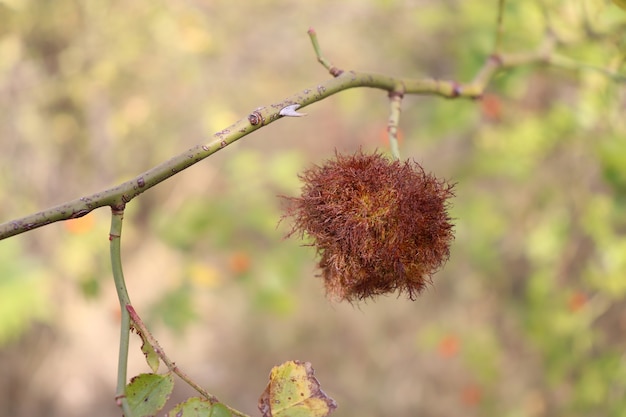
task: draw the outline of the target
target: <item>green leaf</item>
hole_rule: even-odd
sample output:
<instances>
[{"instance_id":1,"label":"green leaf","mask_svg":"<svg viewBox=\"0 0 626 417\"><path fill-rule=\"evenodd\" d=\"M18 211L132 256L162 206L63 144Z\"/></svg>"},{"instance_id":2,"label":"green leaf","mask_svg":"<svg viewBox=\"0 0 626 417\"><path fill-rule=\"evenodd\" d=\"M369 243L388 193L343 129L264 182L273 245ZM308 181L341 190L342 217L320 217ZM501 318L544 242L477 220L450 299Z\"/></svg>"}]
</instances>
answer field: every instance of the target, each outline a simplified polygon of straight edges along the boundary
<instances>
[{"instance_id":1,"label":"green leaf","mask_svg":"<svg viewBox=\"0 0 626 417\"><path fill-rule=\"evenodd\" d=\"M232 417L232 413L230 411L224 404L218 403L213 405L211 417Z\"/></svg>"},{"instance_id":2,"label":"green leaf","mask_svg":"<svg viewBox=\"0 0 626 417\"><path fill-rule=\"evenodd\" d=\"M139 334L143 341L141 349L144 354L147 363L151 370L156 373L158 371L160 360L157 354L151 344L149 344L143 335L143 333L139 333Z\"/></svg>"},{"instance_id":3,"label":"green leaf","mask_svg":"<svg viewBox=\"0 0 626 417\"><path fill-rule=\"evenodd\" d=\"M270 374L270 380L259 400L259 408L262 413L263 417L324 417L329 415L337 406L334 400L326 395L320 388L320 384L314 376L314 370L309 362L289 361L273 368Z\"/></svg>"},{"instance_id":4,"label":"green leaf","mask_svg":"<svg viewBox=\"0 0 626 417\"><path fill-rule=\"evenodd\" d=\"M149 342L143 333L139 329L135 327L135 331L142 340L141 350L144 354L146 361L148 365L151 369L153 373L157 373L160 363L160 359L153 347Z\"/></svg>"},{"instance_id":5,"label":"green leaf","mask_svg":"<svg viewBox=\"0 0 626 417\"><path fill-rule=\"evenodd\" d=\"M178 417L182 416L187 417L232 417L230 410L222 403L212 404L208 400L198 397L192 397L186 401L177 405L168 413L168 417Z\"/></svg>"},{"instance_id":6,"label":"green leaf","mask_svg":"<svg viewBox=\"0 0 626 417\"><path fill-rule=\"evenodd\" d=\"M140 374L132 379L126 388L126 397L134 417L153 416L163 408L173 389L173 379L171 374L162 375L156 374Z\"/></svg>"}]
</instances>

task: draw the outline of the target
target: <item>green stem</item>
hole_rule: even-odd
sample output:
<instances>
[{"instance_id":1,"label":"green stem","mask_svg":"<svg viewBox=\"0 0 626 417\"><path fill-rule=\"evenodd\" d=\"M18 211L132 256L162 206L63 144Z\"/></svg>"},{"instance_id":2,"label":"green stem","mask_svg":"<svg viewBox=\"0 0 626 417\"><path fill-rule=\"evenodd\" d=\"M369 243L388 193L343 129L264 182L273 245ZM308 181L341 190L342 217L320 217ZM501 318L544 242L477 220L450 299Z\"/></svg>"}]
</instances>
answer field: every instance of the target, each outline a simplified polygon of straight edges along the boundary
<instances>
[{"instance_id":1,"label":"green stem","mask_svg":"<svg viewBox=\"0 0 626 417\"><path fill-rule=\"evenodd\" d=\"M123 274L121 259L121 237L124 209L124 205L120 206L112 207L112 214L109 238L110 242L110 250L112 271L121 311L120 340L118 362L118 373L116 393L116 399L118 403L122 408L125 417L133 417L125 395L125 390L127 379L127 369L129 345L130 325L130 316L127 308L131 306L130 299L127 291Z\"/></svg>"},{"instance_id":2,"label":"green stem","mask_svg":"<svg viewBox=\"0 0 626 417\"><path fill-rule=\"evenodd\" d=\"M344 71L337 68L329 61L322 55L320 46L318 41L316 32L312 27L307 32L309 36L315 53L317 58L318 62L328 70L331 75L336 76L340 75Z\"/></svg>"}]
</instances>

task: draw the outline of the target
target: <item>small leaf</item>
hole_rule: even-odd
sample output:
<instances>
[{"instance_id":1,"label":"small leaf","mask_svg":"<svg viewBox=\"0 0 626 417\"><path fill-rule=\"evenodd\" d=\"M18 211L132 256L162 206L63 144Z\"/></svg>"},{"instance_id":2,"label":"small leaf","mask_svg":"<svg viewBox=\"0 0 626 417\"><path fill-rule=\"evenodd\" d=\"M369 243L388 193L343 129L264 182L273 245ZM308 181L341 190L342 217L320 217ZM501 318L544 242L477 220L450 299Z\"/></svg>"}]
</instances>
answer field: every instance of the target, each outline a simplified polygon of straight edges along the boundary
<instances>
[{"instance_id":1,"label":"small leaf","mask_svg":"<svg viewBox=\"0 0 626 417\"><path fill-rule=\"evenodd\" d=\"M141 374L131 379L133 380L126 386L126 397L134 417L154 416L164 406L172 391L174 382L170 374L163 375L155 374Z\"/></svg>"},{"instance_id":2,"label":"small leaf","mask_svg":"<svg viewBox=\"0 0 626 417\"><path fill-rule=\"evenodd\" d=\"M141 349L146 359L148 365L155 374L158 371L160 360L152 345L148 343L146 339L144 338L143 333L139 333L143 341Z\"/></svg>"},{"instance_id":3,"label":"small leaf","mask_svg":"<svg viewBox=\"0 0 626 417\"><path fill-rule=\"evenodd\" d=\"M220 403L212 404L209 401L199 397L193 397L182 403L178 404L168 413L168 417L232 417L232 414L226 406Z\"/></svg>"},{"instance_id":4,"label":"small leaf","mask_svg":"<svg viewBox=\"0 0 626 417\"><path fill-rule=\"evenodd\" d=\"M158 371L160 360L157 354L152 346L148 341L144 334L134 325L135 330L138 335L142 340L142 344L141 349L146 359L147 364L151 369L154 374Z\"/></svg>"},{"instance_id":5,"label":"small leaf","mask_svg":"<svg viewBox=\"0 0 626 417\"><path fill-rule=\"evenodd\" d=\"M258 405L263 417L324 417L329 415L337 406L334 400L326 395L320 388L320 384L314 376L314 370L309 362L289 361L273 368L270 374L270 380L265 390L261 396Z\"/></svg>"}]
</instances>

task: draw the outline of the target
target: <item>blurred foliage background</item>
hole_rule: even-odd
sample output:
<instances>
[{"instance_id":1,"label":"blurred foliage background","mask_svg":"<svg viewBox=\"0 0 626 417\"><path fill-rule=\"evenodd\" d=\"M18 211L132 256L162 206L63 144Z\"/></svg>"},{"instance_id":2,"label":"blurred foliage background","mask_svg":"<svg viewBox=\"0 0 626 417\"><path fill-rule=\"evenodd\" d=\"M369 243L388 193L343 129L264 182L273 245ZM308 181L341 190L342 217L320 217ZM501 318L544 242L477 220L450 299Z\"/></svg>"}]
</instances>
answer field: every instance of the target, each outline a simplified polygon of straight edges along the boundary
<instances>
[{"instance_id":1,"label":"blurred foliage background","mask_svg":"<svg viewBox=\"0 0 626 417\"><path fill-rule=\"evenodd\" d=\"M127 209L122 253L132 301L175 362L222 400L253 415L271 367L289 359L311 360L325 391L340 403L335 416L419 415L424 416L622 416L626 402L626 88L596 72L524 66L498 75L482 101L445 100L431 97L407 97L402 107L403 155L457 184L453 212L457 230L450 261L416 303L391 296L353 306L327 302L316 274L314 249L284 238L290 225L281 219L281 195L295 195L300 187L297 172L338 152L386 148L387 97L382 91L362 89L344 92L306 109L307 118L280 120L138 197ZM329 77L315 59L305 30L315 26L326 56L339 67L402 76L470 80L493 48L497 0L360 0L300 2L269 0L235 2L222 0L144 1L0 0L0 221L6 221L119 183L202 141L259 106L277 101ZM113 400L120 317L108 266L108 210L102 209L78 220L55 224L0 242L0 416L119 416ZM513 52L536 48L548 23L563 42L560 51L569 58L622 73L626 38L626 14L607 0L506 2L503 50ZM148 371L134 337L130 374ZM194 394L179 382L172 403Z\"/></svg>"}]
</instances>

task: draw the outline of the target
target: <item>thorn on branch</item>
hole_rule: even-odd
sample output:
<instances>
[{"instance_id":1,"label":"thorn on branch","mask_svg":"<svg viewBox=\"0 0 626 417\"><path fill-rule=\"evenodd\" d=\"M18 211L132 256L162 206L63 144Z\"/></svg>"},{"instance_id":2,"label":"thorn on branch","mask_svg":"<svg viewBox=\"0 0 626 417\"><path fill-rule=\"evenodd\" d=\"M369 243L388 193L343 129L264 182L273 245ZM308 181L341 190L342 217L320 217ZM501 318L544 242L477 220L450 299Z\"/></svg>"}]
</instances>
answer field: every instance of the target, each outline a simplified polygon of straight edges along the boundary
<instances>
[{"instance_id":1,"label":"thorn on branch","mask_svg":"<svg viewBox=\"0 0 626 417\"><path fill-rule=\"evenodd\" d=\"M300 117L308 115L305 113L300 113L295 111L302 105L298 104L294 104L285 107L280 110L279 114L280 116L295 117Z\"/></svg>"}]
</instances>

